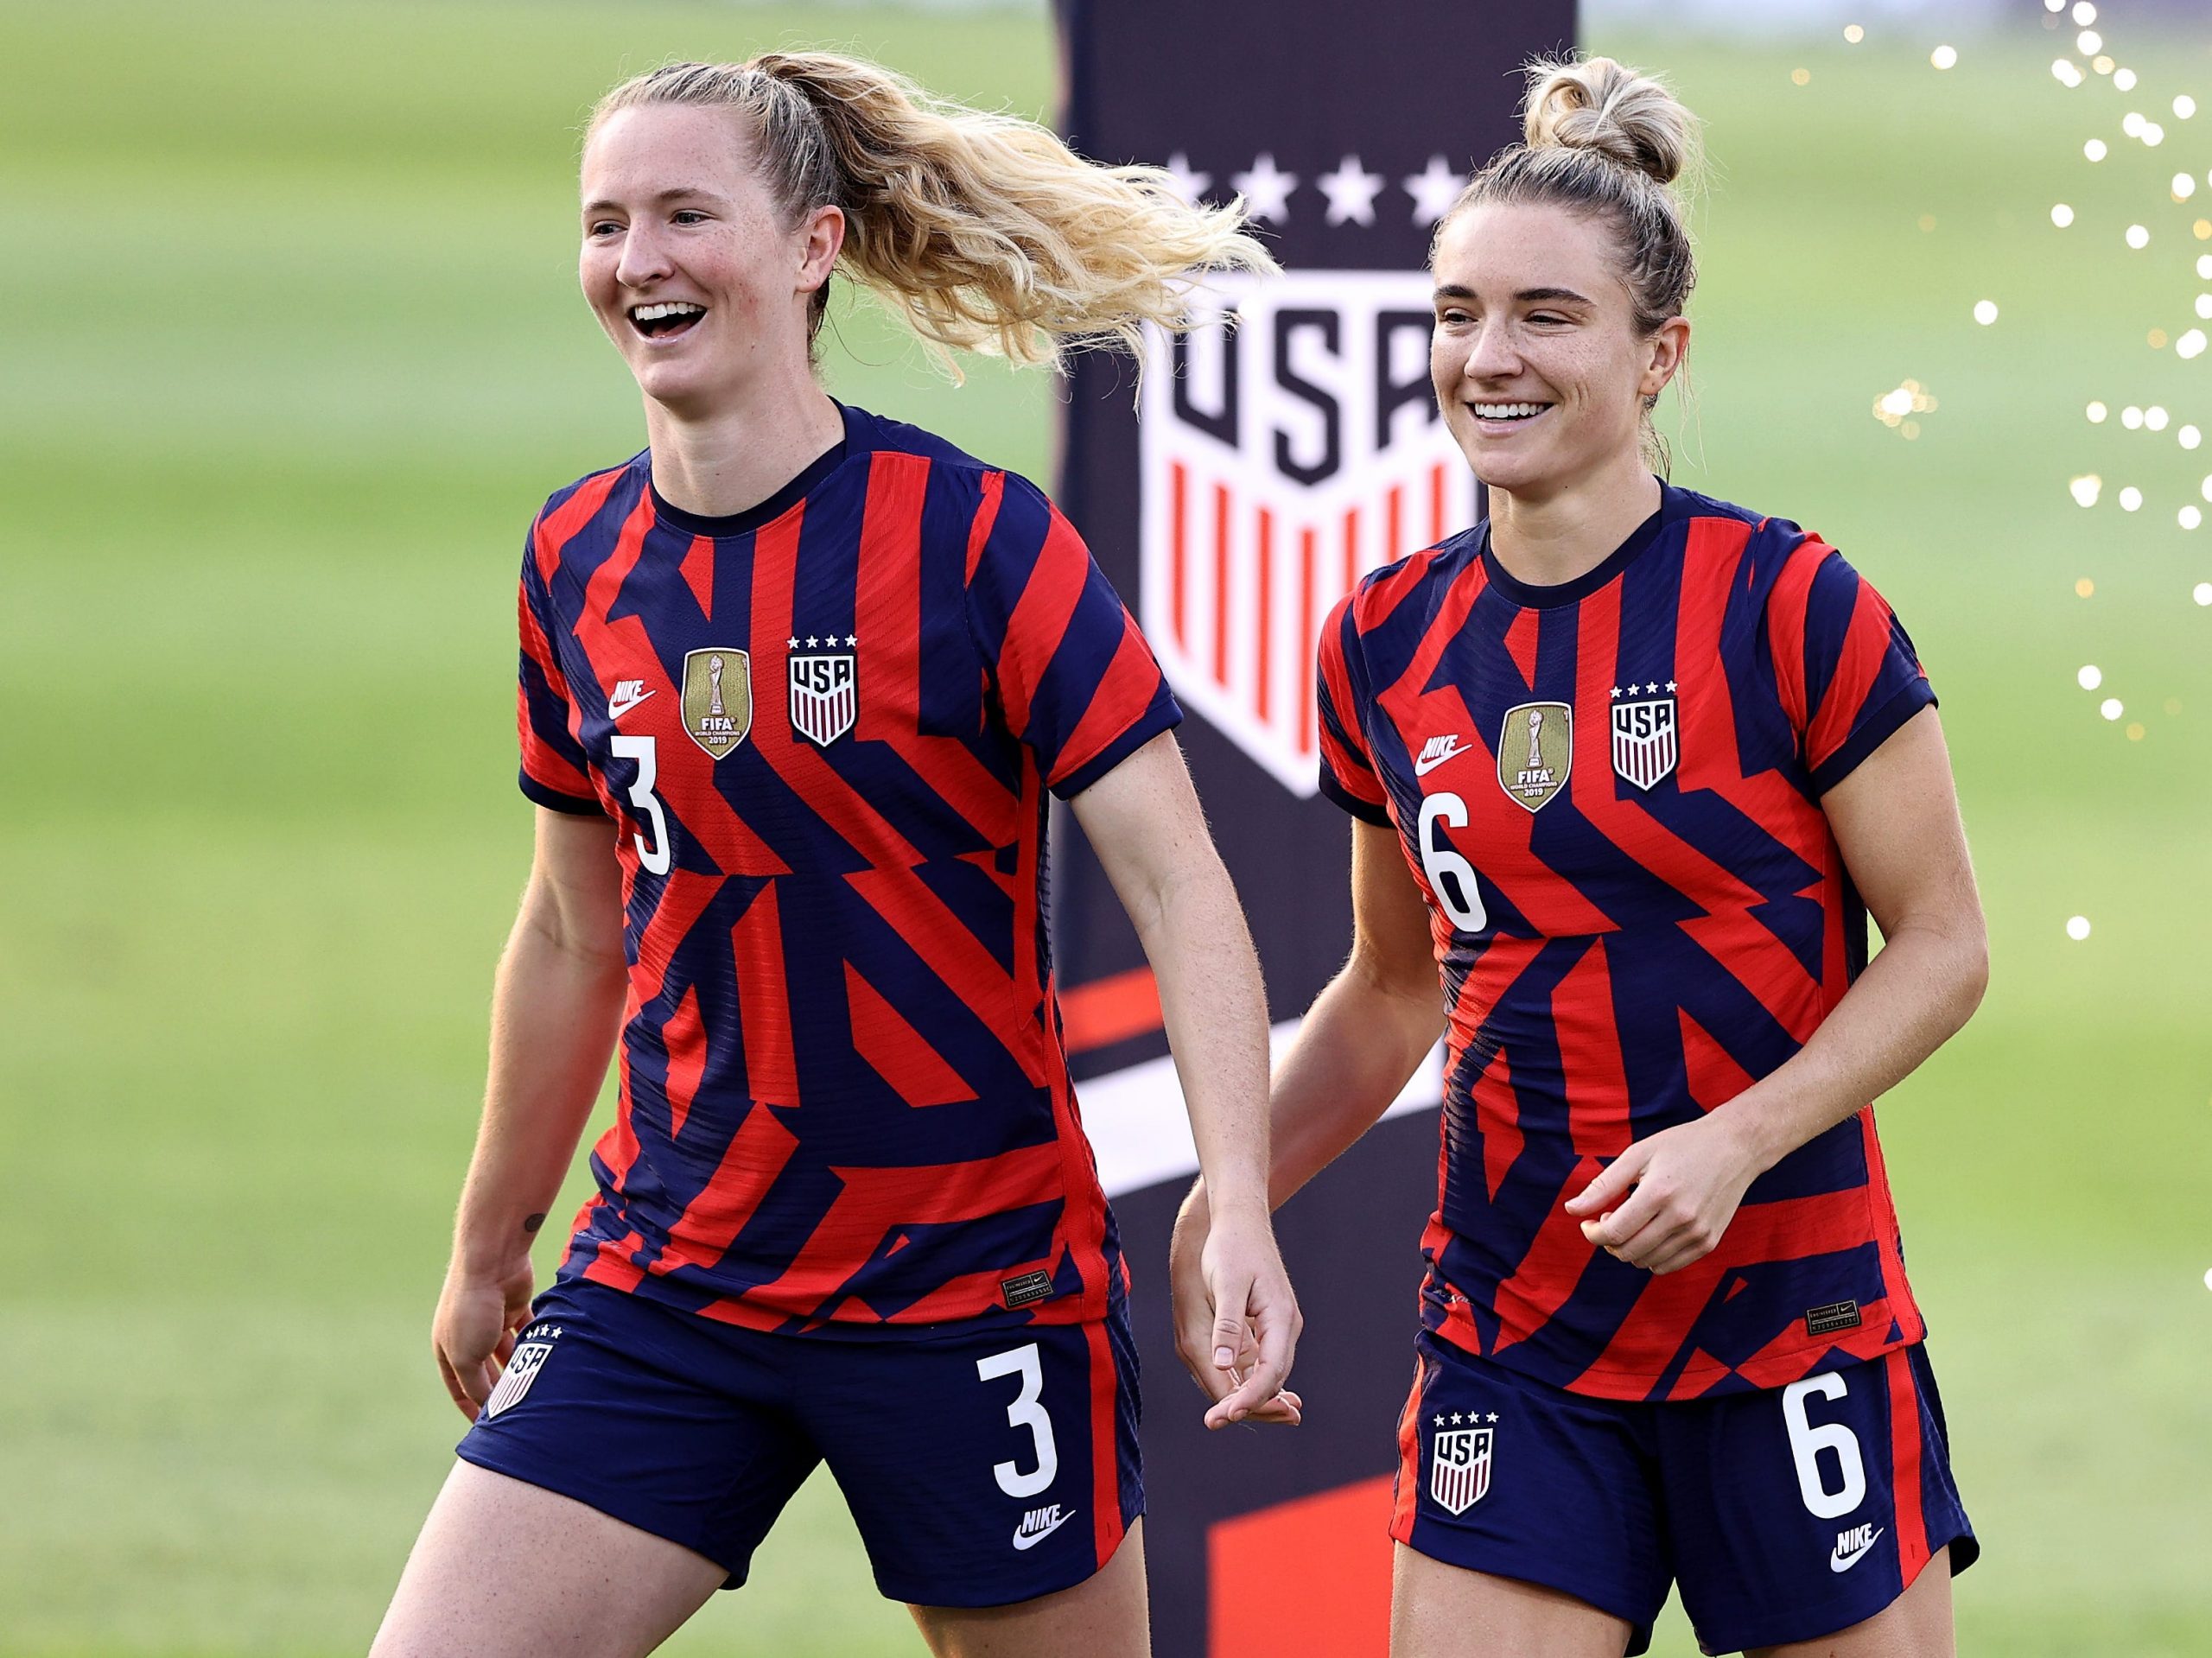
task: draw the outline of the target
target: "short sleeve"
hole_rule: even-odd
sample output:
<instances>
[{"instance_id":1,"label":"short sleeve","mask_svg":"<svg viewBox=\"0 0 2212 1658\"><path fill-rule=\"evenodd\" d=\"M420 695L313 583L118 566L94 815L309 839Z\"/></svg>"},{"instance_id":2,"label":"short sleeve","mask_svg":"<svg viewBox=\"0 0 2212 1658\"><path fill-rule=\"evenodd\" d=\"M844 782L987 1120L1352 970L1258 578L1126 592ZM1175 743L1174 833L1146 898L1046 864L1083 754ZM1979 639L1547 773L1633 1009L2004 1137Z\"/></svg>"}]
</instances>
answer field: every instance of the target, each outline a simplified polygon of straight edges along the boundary
<instances>
[{"instance_id":1,"label":"short sleeve","mask_svg":"<svg viewBox=\"0 0 2212 1658\"><path fill-rule=\"evenodd\" d=\"M519 648L517 718L520 759L520 791L535 804L575 815L598 815L605 811L589 778L587 758L576 734L576 722L568 686L552 645L553 608L534 553L534 537L526 543L518 598Z\"/></svg>"},{"instance_id":2,"label":"short sleeve","mask_svg":"<svg viewBox=\"0 0 2212 1658\"><path fill-rule=\"evenodd\" d=\"M1768 629L1777 688L1816 792L1823 794L1840 782L1913 715L1936 701L1909 635L1881 595L1834 549L1810 537L1791 555L1769 601Z\"/></svg>"},{"instance_id":3,"label":"short sleeve","mask_svg":"<svg viewBox=\"0 0 2212 1658\"><path fill-rule=\"evenodd\" d=\"M1352 670L1357 657L1357 622L1351 609L1353 595L1346 595L1332 611L1322 630L1319 645L1316 683L1318 727L1319 734L1319 786L1322 793L1357 818L1382 826L1391 823L1387 795L1375 765L1357 715L1363 698L1356 687Z\"/></svg>"},{"instance_id":4,"label":"short sleeve","mask_svg":"<svg viewBox=\"0 0 2212 1658\"><path fill-rule=\"evenodd\" d=\"M968 552L967 603L969 625L1007 727L1033 753L1046 785L1065 799L1097 781L1149 739L1178 725L1183 716L1148 643L1073 528L1036 486L1012 473L985 473Z\"/></svg>"}]
</instances>

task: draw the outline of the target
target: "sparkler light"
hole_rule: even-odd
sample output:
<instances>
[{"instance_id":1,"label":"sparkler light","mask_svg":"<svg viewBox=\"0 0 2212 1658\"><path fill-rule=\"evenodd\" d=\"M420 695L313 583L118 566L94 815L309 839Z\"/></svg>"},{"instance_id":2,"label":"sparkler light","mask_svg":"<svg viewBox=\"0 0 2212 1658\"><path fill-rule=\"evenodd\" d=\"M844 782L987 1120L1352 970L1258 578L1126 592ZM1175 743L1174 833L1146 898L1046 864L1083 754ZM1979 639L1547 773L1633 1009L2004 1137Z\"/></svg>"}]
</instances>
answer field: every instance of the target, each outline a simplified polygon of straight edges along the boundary
<instances>
[{"instance_id":1,"label":"sparkler light","mask_svg":"<svg viewBox=\"0 0 2212 1658\"><path fill-rule=\"evenodd\" d=\"M2069 918L2066 924L2066 931L2069 937L2076 942L2085 941L2090 935L2091 924L2086 917L2077 915Z\"/></svg>"},{"instance_id":2,"label":"sparkler light","mask_svg":"<svg viewBox=\"0 0 2212 1658\"><path fill-rule=\"evenodd\" d=\"M1958 54L1955 48L1946 44L1936 47L1930 55L1930 61L1934 67L1941 72L1954 67L1958 60Z\"/></svg>"},{"instance_id":3,"label":"sparkler light","mask_svg":"<svg viewBox=\"0 0 2212 1658\"><path fill-rule=\"evenodd\" d=\"M2100 705L2099 713L2107 722L2117 722L2125 713L2125 706L2119 698L2107 698Z\"/></svg>"},{"instance_id":4,"label":"sparkler light","mask_svg":"<svg viewBox=\"0 0 2212 1658\"><path fill-rule=\"evenodd\" d=\"M1998 320L1999 308L1993 301L1984 300L1974 304L1973 314L1976 322L1983 326L1992 325Z\"/></svg>"},{"instance_id":5,"label":"sparkler light","mask_svg":"<svg viewBox=\"0 0 2212 1658\"><path fill-rule=\"evenodd\" d=\"M2101 686L2102 678L2101 669L2093 664L2082 666L2077 673L2077 684L2085 690L2095 690Z\"/></svg>"},{"instance_id":6,"label":"sparkler light","mask_svg":"<svg viewBox=\"0 0 2212 1658\"><path fill-rule=\"evenodd\" d=\"M2069 486L2070 492L2078 504L2084 508L2094 507L2099 499L2101 488L2101 479L2094 474L2086 474L2071 479ZM2208 495L2208 499L2212 499L2212 495Z\"/></svg>"},{"instance_id":7,"label":"sparkler light","mask_svg":"<svg viewBox=\"0 0 2212 1658\"><path fill-rule=\"evenodd\" d=\"M2063 229L2070 226L2074 221L2075 214L2071 206L2064 203L2055 204L2050 212L2051 222L2057 227Z\"/></svg>"}]
</instances>

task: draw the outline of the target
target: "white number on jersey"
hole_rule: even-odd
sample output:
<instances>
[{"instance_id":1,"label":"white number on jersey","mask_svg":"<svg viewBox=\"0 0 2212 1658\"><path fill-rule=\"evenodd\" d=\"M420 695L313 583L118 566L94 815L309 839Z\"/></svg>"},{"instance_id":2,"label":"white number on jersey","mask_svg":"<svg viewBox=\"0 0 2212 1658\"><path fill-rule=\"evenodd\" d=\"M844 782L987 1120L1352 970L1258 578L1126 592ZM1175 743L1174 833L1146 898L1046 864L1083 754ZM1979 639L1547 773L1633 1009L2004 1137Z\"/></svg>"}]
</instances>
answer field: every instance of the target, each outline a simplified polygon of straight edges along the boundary
<instances>
[{"instance_id":1,"label":"white number on jersey","mask_svg":"<svg viewBox=\"0 0 2212 1658\"><path fill-rule=\"evenodd\" d=\"M655 874L665 875L672 867L672 849L664 809L652 791L657 777L656 738L615 732L609 739L613 755L637 761L638 775L626 791L630 802L645 814L653 830L651 842L642 834L633 836L643 869Z\"/></svg>"},{"instance_id":2,"label":"white number on jersey","mask_svg":"<svg viewBox=\"0 0 2212 1658\"><path fill-rule=\"evenodd\" d=\"M1462 829L1469 823L1467 806L1459 794L1443 792L1425 797L1419 810L1417 837L1422 866L1439 907L1460 931L1480 931L1489 924L1473 866L1433 832L1438 821Z\"/></svg>"}]
</instances>

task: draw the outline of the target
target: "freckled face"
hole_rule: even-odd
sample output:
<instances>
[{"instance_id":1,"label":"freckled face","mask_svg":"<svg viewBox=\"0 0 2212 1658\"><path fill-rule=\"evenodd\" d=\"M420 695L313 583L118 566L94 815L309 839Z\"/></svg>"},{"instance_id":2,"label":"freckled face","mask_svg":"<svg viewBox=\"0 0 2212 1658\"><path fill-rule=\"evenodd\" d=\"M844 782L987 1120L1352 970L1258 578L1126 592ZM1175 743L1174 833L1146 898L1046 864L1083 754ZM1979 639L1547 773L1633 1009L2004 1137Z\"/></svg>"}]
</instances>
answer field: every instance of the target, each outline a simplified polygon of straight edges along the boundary
<instances>
[{"instance_id":1,"label":"freckled face","mask_svg":"<svg viewBox=\"0 0 2212 1658\"><path fill-rule=\"evenodd\" d=\"M1549 206L1484 204L1464 210L1448 222L1433 258L1435 321L1432 340L1432 378L1446 423L1478 478L1485 484L1531 499L1545 498L1615 467L1638 453L1643 399L1665 386L1679 365L1688 324L1647 339L1636 334L1632 303L1620 276L1611 230L1604 221Z\"/></svg>"},{"instance_id":2,"label":"freckled face","mask_svg":"<svg viewBox=\"0 0 2212 1658\"><path fill-rule=\"evenodd\" d=\"M703 414L724 403L768 364L806 359L808 295L828 271L809 280L809 227L785 226L753 162L740 119L727 111L679 105L651 105L619 111L596 128L586 146L582 171L582 215L579 274L584 296L648 397L683 413Z\"/></svg>"}]
</instances>

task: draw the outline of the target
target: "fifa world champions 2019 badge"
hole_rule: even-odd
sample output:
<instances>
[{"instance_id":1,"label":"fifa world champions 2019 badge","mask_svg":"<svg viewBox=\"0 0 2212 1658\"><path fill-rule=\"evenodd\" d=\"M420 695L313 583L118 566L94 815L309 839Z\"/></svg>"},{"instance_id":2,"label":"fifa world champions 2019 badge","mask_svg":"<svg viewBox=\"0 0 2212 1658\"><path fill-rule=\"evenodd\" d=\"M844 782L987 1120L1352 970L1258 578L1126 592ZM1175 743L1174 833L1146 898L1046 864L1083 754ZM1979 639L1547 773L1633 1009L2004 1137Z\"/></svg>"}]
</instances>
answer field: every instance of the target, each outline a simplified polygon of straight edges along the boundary
<instances>
[{"instance_id":1,"label":"fifa world champions 2019 badge","mask_svg":"<svg viewBox=\"0 0 2212 1658\"><path fill-rule=\"evenodd\" d=\"M1430 1465L1430 1496L1446 1511L1456 1516L1483 1498L1490 1488L1493 1459L1495 1430L1490 1426L1439 1428L1433 1432Z\"/></svg>"},{"instance_id":2,"label":"fifa world champions 2019 badge","mask_svg":"<svg viewBox=\"0 0 2212 1658\"><path fill-rule=\"evenodd\" d=\"M1612 763L1617 775L1639 790L1649 791L1675 771L1679 757L1678 718L1675 682L1666 683L1664 696L1656 682L1614 689L1611 713Z\"/></svg>"},{"instance_id":3,"label":"fifa world champions 2019 badge","mask_svg":"<svg viewBox=\"0 0 2212 1658\"><path fill-rule=\"evenodd\" d=\"M853 730L857 711L857 638L849 635L842 641L847 650L795 651L788 657L788 708L792 732L825 747ZM835 638L819 640L822 645L836 645L838 642ZM818 636L805 640L809 646L817 645Z\"/></svg>"},{"instance_id":4,"label":"fifa world champions 2019 badge","mask_svg":"<svg viewBox=\"0 0 2212 1658\"><path fill-rule=\"evenodd\" d=\"M1497 751L1498 779L1507 796L1533 813L1541 810L1564 790L1571 770L1573 753L1572 708L1561 702L1522 703L1506 711Z\"/></svg>"},{"instance_id":5,"label":"fifa world champions 2019 badge","mask_svg":"<svg viewBox=\"0 0 2212 1658\"><path fill-rule=\"evenodd\" d=\"M706 647L686 653L681 699L684 733L712 759L718 760L743 742L752 726L753 703L749 657L745 651L732 647Z\"/></svg>"}]
</instances>

